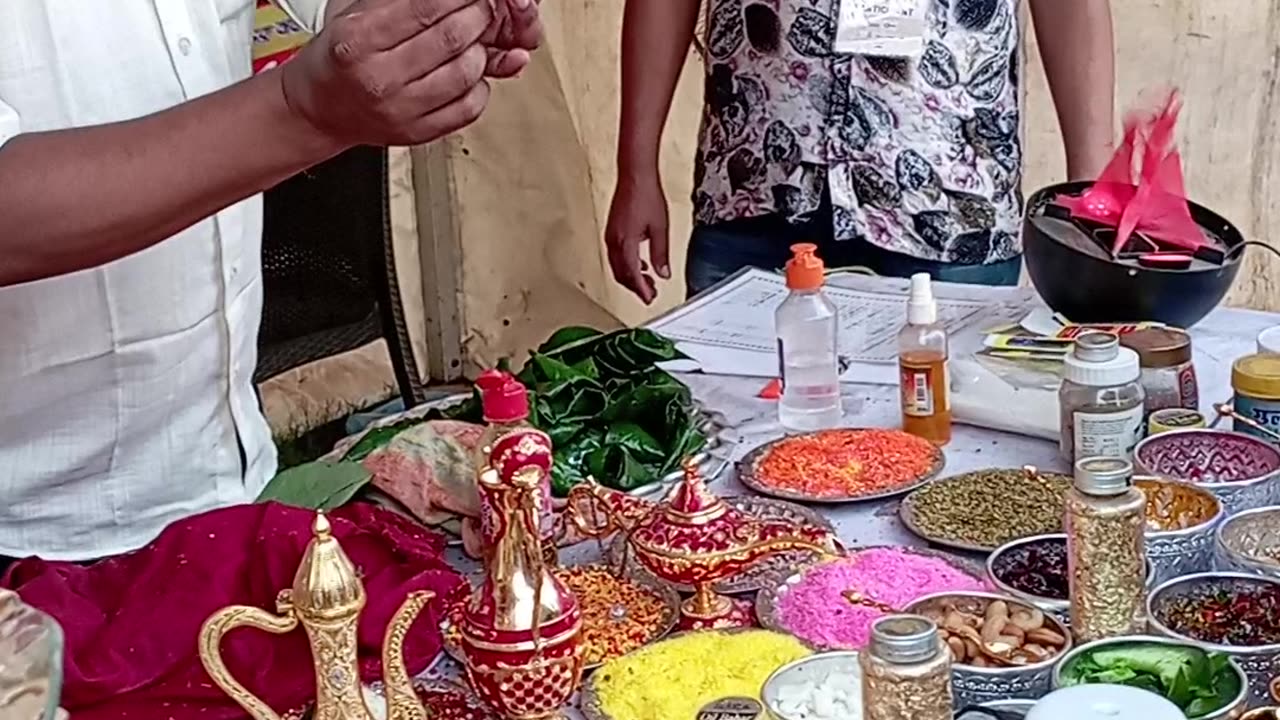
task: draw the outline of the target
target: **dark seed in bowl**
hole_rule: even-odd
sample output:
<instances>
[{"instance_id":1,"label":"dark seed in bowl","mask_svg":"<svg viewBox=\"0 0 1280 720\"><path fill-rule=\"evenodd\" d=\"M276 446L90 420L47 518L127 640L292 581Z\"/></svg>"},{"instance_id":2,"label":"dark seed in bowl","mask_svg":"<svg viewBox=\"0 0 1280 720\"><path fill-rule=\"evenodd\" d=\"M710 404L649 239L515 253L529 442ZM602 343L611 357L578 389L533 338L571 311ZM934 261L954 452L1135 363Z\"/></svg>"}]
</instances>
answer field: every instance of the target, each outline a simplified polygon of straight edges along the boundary
<instances>
[{"instance_id":1,"label":"dark seed in bowl","mask_svg":"<svg viewBox=\"0 0 1280 720\"><path fill-rule=\"evenodd\" d=\"M1180 634L1200 641L1223 645L1250 646L1280 644L1280 587L1267 585L1258 587L1219 588L1205 590L1166 600L1156 610L1158 619L1167 627Z\"/></svg>"},{"instance_id":2,"label":"dark seed in bowl","mask_svg":"<svg viewBox=\"0 0 1280 720\"><path fill-rule=\"evenodd\" d=\"M1056 600L1065 600L1069 597L1066 543L1064 539L1047 539L1027 543L1013 548L997 557L992 565L992 572L998 580L1019 591L1037 597Z\"/></svg>"}]
</instances>

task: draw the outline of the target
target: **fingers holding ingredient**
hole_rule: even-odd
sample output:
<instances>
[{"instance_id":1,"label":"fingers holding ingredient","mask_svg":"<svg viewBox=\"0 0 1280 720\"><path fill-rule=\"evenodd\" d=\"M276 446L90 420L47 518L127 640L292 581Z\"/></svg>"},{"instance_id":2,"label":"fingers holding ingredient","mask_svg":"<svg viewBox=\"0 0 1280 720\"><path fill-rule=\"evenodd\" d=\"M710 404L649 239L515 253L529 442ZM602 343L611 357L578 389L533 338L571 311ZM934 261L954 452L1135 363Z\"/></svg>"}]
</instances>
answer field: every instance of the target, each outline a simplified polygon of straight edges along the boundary
<instances>
[{"instance_id":1,"label":"fingers holding ingredient","mask_svg":"<svg viewBox=\"0 0 1280 720\"><path fill-rule=\"evenodd\" d=\"M279 71L284 97L290 109L319 131L346 145L406 145L431 141L471 123L488 102L489 88L482 82L489 64L487 49L479 41L494 20L490 0L360 0L345 14L341 15ZM508 70L519 61L518 57L502 68Z\"/></svg>"}]
</instances>

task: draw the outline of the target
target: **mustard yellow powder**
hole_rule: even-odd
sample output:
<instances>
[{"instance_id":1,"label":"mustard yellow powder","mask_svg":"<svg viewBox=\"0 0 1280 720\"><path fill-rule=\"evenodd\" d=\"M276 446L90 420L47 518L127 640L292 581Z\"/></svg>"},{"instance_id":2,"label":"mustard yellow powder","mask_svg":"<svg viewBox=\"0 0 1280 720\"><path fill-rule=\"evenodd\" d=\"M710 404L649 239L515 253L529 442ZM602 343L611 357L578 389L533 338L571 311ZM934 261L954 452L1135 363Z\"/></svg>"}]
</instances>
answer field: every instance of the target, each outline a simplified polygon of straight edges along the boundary
<instances>
[{"instance_id":1,"label":"mustard yellow powder","mask_svg":"<svg viewBox=\"0 0 1280 720\"><path fill-rule=\"evenodd\" d=\"M763 683L772 672L782 665L810 654L809 650L793 637L762 629L737 633L702 632L683 635L648 646L602 665L593 678L602 707L612 720L695 720L698 710L711 701L732 696L758 698Z\"/></svg>"}]
</instances>

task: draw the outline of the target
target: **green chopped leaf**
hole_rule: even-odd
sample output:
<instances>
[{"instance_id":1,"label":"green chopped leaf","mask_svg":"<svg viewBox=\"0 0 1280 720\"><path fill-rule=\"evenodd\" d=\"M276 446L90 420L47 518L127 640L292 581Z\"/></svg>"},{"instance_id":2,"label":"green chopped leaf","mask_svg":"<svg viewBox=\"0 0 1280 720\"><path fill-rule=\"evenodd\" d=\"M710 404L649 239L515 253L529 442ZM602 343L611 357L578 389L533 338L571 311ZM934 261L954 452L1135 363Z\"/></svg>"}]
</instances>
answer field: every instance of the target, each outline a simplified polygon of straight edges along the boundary
<instances>
[{"instance_id":1,"label":"green chopped leaf","mask_svg":"<svg viewBox=\"0 0 1280 720\"><path fill-rule=\"evenodd\" d=\"M1100 647L1078 658L1062 670L1064 685L1095 683L1121 684L1148 690L1164 696L1180 708L1188 718L1194 719L1217 711L1233 700L1241 690L1239 679L1226 656L1216 653L1208 653L1196 648L1137 642Z\"/></svg>"},{"instance_id":2,"label":"green chopped leaf","mask_svg":"<svg viewBox=\"0 0 1280 720\"><path fill-rule=\"evenodd\" d=\"M257 502L274 501L311 510L331 510L346 504L371 480L371 475L360 463L344 461L336 463L314 462L293 467L278 473L266 486L257 498Z\"/></svg>"}]
</instances>

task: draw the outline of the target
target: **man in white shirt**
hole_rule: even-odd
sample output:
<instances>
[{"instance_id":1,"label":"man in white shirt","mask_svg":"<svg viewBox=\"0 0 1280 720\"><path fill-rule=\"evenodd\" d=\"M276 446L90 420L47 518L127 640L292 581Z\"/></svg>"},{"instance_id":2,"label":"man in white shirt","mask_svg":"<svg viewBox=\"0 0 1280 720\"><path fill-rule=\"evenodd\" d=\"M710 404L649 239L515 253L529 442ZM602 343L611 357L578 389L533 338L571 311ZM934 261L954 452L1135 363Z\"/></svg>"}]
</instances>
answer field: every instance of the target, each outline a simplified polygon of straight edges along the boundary
<instances>
[{"instance_id":1,"label":"man in white shirt","mask_svg":"<svg viewBox=\"0 0 1280 720\"><path fill-rule=\"evenodd\" d=\"M0 556L87 560L141 547L173 520L215 507L251 501L276 469L275 450L251 384L262 301L260 257L261 191L354 145L422 144L459 129L477 118L489 98L486 77L511 77L524 67L541 34L534 0L362 0L280 0L281 7L319 35L285 66L250 78L254 0L115 0L67 5L39 0L1 0L0 5L0 417Z\"/></svg>"}]
</instances>

